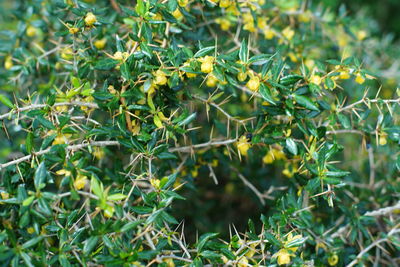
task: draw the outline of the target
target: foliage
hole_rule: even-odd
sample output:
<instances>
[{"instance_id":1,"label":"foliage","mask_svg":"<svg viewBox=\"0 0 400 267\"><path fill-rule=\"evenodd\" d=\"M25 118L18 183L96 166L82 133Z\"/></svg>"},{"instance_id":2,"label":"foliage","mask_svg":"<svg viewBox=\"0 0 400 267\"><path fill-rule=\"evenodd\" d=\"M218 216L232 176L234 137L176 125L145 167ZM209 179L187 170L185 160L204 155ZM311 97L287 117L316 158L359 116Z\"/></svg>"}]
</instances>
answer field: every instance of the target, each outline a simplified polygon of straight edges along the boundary
<instances>
[{"instance_id":1,"label":"foliage","mask_svg":"<svg viewBox=\"0 0 400 267\"><path fill-rule=\"evenodd\" d=\"M376 38L365 26L366 17L348 18L342 10L338 15L322 6L294 0L206 0L132 1L31 0L14 2L7 17L14 22L1 32L1 54L4 62L0 76L0 103L2 127L0 142L0 261L3 265L54 266L144 266L148 265L173 266L232 265L351 266L373 262L379 265L397 265L399 254L399 199L400 141L398 76L396 45Z\"/></svg>"}]
</instances>

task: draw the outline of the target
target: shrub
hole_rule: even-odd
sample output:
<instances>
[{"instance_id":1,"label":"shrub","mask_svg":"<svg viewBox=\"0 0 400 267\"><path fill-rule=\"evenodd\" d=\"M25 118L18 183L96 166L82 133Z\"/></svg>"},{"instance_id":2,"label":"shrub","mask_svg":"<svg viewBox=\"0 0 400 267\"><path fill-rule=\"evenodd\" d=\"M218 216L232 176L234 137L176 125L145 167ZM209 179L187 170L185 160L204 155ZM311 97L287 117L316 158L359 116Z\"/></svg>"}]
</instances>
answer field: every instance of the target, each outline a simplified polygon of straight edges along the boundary
<instances>
[{"instance_id":1,"label":"shrub","mask_svg":"<svg viewBox=\"0 0 400 267\"><path fill-rule=\"evenodd\" d=\"M1 51L4 63L1 75L1 87L0 192L0 261L3 265L54 266L180 266L225 265L244 266L262 265L324 266L368 264L395 266L399 255L399 175L400 163L399 92L394 90L398 80L397 54L398 46L387 39L383 41L373 36L377 30L366 17L349 18L342 9L337 14L321 6L295 0L287 1L240 0L176 1L104 1L106 0L16 1L5 4L10 11L4 18L9 22L3 26Z\"/></svg>"}]
</instances>

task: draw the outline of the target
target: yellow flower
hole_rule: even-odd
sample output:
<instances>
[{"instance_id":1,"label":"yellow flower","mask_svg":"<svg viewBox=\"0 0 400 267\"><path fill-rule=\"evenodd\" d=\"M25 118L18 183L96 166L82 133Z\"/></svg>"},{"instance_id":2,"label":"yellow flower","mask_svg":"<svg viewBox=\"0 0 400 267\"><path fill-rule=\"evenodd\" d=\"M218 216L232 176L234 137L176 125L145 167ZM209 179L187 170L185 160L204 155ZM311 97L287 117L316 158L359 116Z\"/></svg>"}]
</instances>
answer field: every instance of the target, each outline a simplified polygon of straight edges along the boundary
<instances>
[{"instance_id":1,"label":"yellow flower","mask_svg":"<svg viewBox=\"0 0 400 267\"><path fill-rule=\"evenodd\" d=\"M4 200L9 199L9 193L7 192L2 191L1 194L2 199Z\"/></svg>"},{"instance_id":2,"label":"yellow flower","mask_svg":"<svg viewBox=\"0 0 400 267\"><path fill-rule=\"evenodd\" d=\"M337 264L339 260L338 256L336 255L338 254L331 254L333 255L329 256L328 260L328 264L331 266L333 266L337 265Z\"/></svg>"},{"instance_id":3,"label":"yellow flower","mask_svg":"<svg viewBox=\"0 0 400 267\"><path fill-rule=\"evenodd\" d=\"M260 86L260 80L258 76L255 76L251 77L249 81L248 81L246 85L250 90L254 91L258 91L258 90Z\"/></svg>"},{"instance_id":4,"label":"yellow flower","mask_svg":"<svg viewBox=\"0 0 400 267\"><path fill-rule=\"evenodd\" d=\"M356 35L357 39L361 41L365 39L368 35L368 34L365 30L361 30L357 32Z\"/></svg>"},{"instance_id":5,"label":"yellow flower","mask_svg":"<svg viewBox=\"0 0 400 267\"><path fill-rule=\"evenodd\" d=\"M107 39L106 38L102 38L102 39L97 40L94 42L94 46L98 49L100 50L104 48L107 42Z\"/></svg>"},{"instance_id":6,"label":"yellow flower","mask_svg":"<svg viewBox=\"0 0 400 267\"><path fill-rule=\"evenodd\" d=\"M186 7L187 6L189 1L187 0L178 0L178 2L179 6L184 7Z\"/></svg>"},{"instance_id":7,"label":"yellow flower","mask_svg":"<svg viewBox=\"0 0 400 267\"><path fill-rule=\"evenodd\" d=\"M216 21L216 23L220 25L221 30L226 31L228 31L232 24L227 18L217 18Z\"/></svg>"},{"instance_id":8,"label":"yellow flower","mask_svg":"<svg viewBox=\"0 0 400 267\"><path fill-rule=\"evenodd\" d=\"M219 5L221 8L226 8L230 6L232 4L230 0L220 0Z\"/></svg>"},{"instance_id":9,"label":"yellow flower","mask_svg":"<svg viewBox=\"0 0 400 267\"><path fill-rule=\"evenodd\" d=\"M320 76L318 75L312 75L310 78L310 82L317 85L321 85L320 84L322 80Z\"/></svg>"},{"instance_id":10,"label":"yellow flower","mask_svg":"<svg viewBox=\"0 0 400 267\"><path fill-rule=\"evenodd\" d=\"M76 178L74 182L74 186L76 190L80 190L84 188L88 181L87 177L81 174L78 174L78 177Z\"/></svg>"},{"instance_id":11,"label":"yellow flower","mask_svg":"<svg viewBox=\"0 0 400 267\"><path fill-rule=\"evenodd\" d=\"M55 173L58 175L69 176L71 175L71 172L67 170L63 169L59 170Z\"/></svg>"},{"instance_id":12,"label":"yellow flower","mask_svg":"<svg viewBox=\"0 0 400 267\"><path fill-rule=\"evenodd\" d=\"M206 85L209 87L215 87L217 84L218 80L213 74L209 74L206 81Z\"/></svg>"},{"instance_id":13,"label":"yellow flower","mask_svg":"<svg viewBox=\"0 0 400 267\"><path fill-rule=\"evenodd\" d=\"M26 35L29 37L35 37L33 36L37 35L37 33L38 31L36 27L32 26L28 26L26 30Z\"/></svg>"},{"instance_id":14,"label":"yellow flower","mask_svg":"<svg viewBox=\"0 0 400 267\"><path fill-rule=\"evenodd\" d=\"M97 22L97 18L96 17L92 12L88 12L85 17L84 19L85 23L85 25L90 27L94 25L93 24Z\"/></svg>"},{"instance_id":15,"label":"yellow flower","mask_svg":"<svg viewBox=\"0 0 400 267\"><path fill-rule=\"evenodd\" d=\"M383 146L387 144L387 134L384 132L382 132L379 137L379 145Z\"/></svg>"},{"instance_id":16,"label":"yellow flower","mask_svg":"<svg viewBox=\"0 0 400 267\"><path fill-rule=\"evenodd\" d=\"M150 178L150 183L154 188L159 189L160 185L160 180L153 178L151 180Z\"/></svg>"},{"instance_id":17,"label":"yellow flower","mask_svg":"<svg viewBox=\"0 0 400 267\"><path fill-rule=\"evenodd\" d=\"M230 5L226 10L226 12L235 16L238 16L240 13L236 6L237 5Z\"/></svg>"},{"instance_id":18,"label":"yellow flower","mask_svg":"<svg viewBox=\"0 0 400 267\"><path fill-rule=\"evenodd\" d=\"M164 261L162 262L166 263L166 266L169 267L175 267L175 264L172 258L167 258L162 260Z\"/></svg>"},{"instance_id":19,"label":"yellow flower","mask_svg":"<svg viewBox=\"0 0 400 267\"><path fill-rule=\"evenodd\" d=\"M241 72L238 73L237 78L240 82L244 82L247 78L247 73L241 71Z\"/></svg>"},{"instance_id":20,"label":"yellow flower","mask_svg":"<svg viewBox=\"0 0 400 267\"><path fill-rule=\"evenodd\" d=\"M98 160L102 160L100 159L104 158L105 153L103 149L99 147L95 147L93 153L92 153Z\"/></svg>"},{"instance_id":21,"label":"yellow flower","mask_svg":"<svg viewBox=\"0 0 400 267\"><path fill-rule=\"evenodd\" d=\"M204 57L199 59L200 62L202 62L201 67L201 71L205 73L209 73L213 71L213 67L214 57L210 56L206 56Z\"/></svg>"},{"instance_id":22,"label":"yellow flower","mask_svg":"<svg viewBox=\"0 0 400 267\"><path fill-rule=\"evenodd\" d=\"M122 61L126 60L129 56L129 53L127 52L122 52L118 51L114 53L113 58L113 59L117 60Z\"/></svg>"},{"instance_id":23,"label":"yellow flower","mask_svg":"<svg viewBox=\"0 0 400 267\"><path fill-rule=\"evenodd\" d=\"M244 23L243 29L251 32L255 32L256 28L255 27L254 19L251 13L244 13L243 16L243 25Z\"/></svg>"},{"instance_id":24,"label":"yellow flower","mask_svg":"<svg viewBox=\"0 0 400 267\"><path fill-rule=\"evenodd\" d=\"M269 151L263 158L263 162L266 164L270 164L274 162L276 160L282 160L286 159L285 153L283 152L281 147L279 147L279 149L274 148Z\"/></svg>"},{"instance_id":25,"label":"yellow flower","mask_svg":"<svg viewBox=\"0 0 400 267\"><path fill-rule=\"evenodd\" d=\"M270 40L274 38L275 34L275 33L270 26L267 26L263 31L264 37L268 40Z\"/></svg>"},{"instance_id":26,"label":"yellow flower","mask_svg":"<svg viewBox=\"0 0 400 267\"><path fill-rule=\"evenodd\" d=\"M365 82L365 78L359 73L357 73L356 76L355 81L359 84L363 84Z\"/></svg>"},{"instance_id":27,"label":"yellow flower","mask_svg":"<svg viewBox=\"0 0 400 267\"><path fill-rule=\"evenodd\" d=\"M72 28L69 28L69 33L71 34L75 34L79 32L79 28L74 27L70 27Z\"/></svg>"},{"instance_id":28,"label":"yellow flower","mask_svg":"<svg viewBox=\"0 0 400 267\"><path fill-rule=\"evenodd\" d=\"M240 155L247 156L247 151L250 149L251 145L248 141L247 137L243 135L239 139L236 143L237 148L239 151Z\"/></svg>"},{"instance_id":29,"label":"yellow flower","mask_svg":"<svg viewBox=\"0 0 400 267\"><path fill-rule=\"evenodd\" d=\"M286 27L282 32L282 35L287 39L290 41L294 36L295 32L290 27Z\"/></svg>"},{"instance_id":30,"label":"yellow flower","mask_svg":"<svg viewBox=\"0 0 400 267\"><path fill-rule=\"evenodd\" d=\"M266 164L270 164L274 162L274 159L271 153L267 153L263 158L263 162Z\"/></svg>"},{"instance_id":31,"label":"yellow flower","mask_svg":"<svg viewBox=\"0 0 400 267\"><path fill-rule=\"evenodd\" d=\"M155 83L157 85L165 85L167 82L168 81L165 73L161 70L157 70L155 74L154 84Z\"/></svg>"},{"instance_id":32,"label":"yellow flower","mask_svg":"<svg viewBox=\"0 0 400 267\"><path fill-rule=\"evenodd\" d=\"M285 247L291 242L302 238L302 235L295 235L294 237L292 233L290 233L287 235L286 242L284 244ZM293 247L289 248L286 248L294 252L297 251L298 247Z\"/></svg>"},{"instance_id":33,"label":"yellow flower","mask_svg":"<svg viewBox=\"0 0 400 267\"><path fill-rule=\"evenodd\" d=\"M73 48L68 47L64 48L61 52L61 58L66 59L64 60L69 60L73 58L74 53L72 49Z\"/></svg>"},{"instance_id":34,"label":"yellow flower","mask_svg":"<svg viewBox=\"0 0 400 267\"><path fill-rule=\"evenodd\" d=\"M237 266L240 267L246 267L248 266L248 262L247 258L243 256L243 258L242 256L238 262L237 261Z\"/></svg>"},{"instance_id":35,"label":"yellow flower","mask_svg":"<svg viewBox=\"0 0 400 267\"><path fill-rule=\"evenodd\" d=\"M178 7L173 13L172 11L172 15L178 20L181 20L183 17L183 15L179 9Z\"/></svg>"},{"instance_id":36,"label":"yellow flower","mask_svg":"<svg viewBox=\"0 0 400 267\"><path fill-rule=\"evenodd\" d=\"M27 231L29 234L33 234L35 231L33 227L29 227L28 229L27 227Z\"/></svg>"},{"instance_id":37,"label":"yellow flower","mask_svg":"<svg viewBox=\"0 0 400 267\"><path fill-rule=\"evenodd\" d=\"M342 79L348 79L350 78L350 74L349 74L348 70L343 70L345 71L340 71L339 78Z\"/></svg>"},{"instance_id":38,"label":"yellow flower","mask_svg":"<svg viewBox=\"0 0 400 267\"><path fill-rule=\"evenodd\" d=\"M309 10L305 12L300 14L299 17L299 21L304 23L308 23L311 19L312 18L312 14Z\"/></svg>"},{"instance_id":39,"label":"yellow flower","mask_svg":"<svg viewBox=\"0 0 400 267\"><path fill-rule=\"evenodd\" d=\"M116 209L112 206L108 205L104 211L104 215L106 218L110 218L112 217L115 210Z\"/></svg>"},{"instance_id":40,"label":"yellow flower","mask_svg":"<svg viewBox=\"0 0 400 267\"><path fill-rule=\"evenodd\" d=\"M282 265L289 264L291 261L290 257L292 257L287 249L281 249L271 257L276 258L277 258L277 261L278 265Z\"/></svg>"},{"instance_id":41,"label":"yellow flower","mask_svg":"<svg viewBox=\"0 0 400 267\"><path fill-rule=\"evenodd\" d=\"M292 178L297 171L298 169L296 165L292 165L291 167L288 163L286 165L285 163L285 168L282 172L282 174L289 178Z\"/></svg>"},{"instance_id":42,"label":"yellow flower","mask_svg":"<svg viewBox=\"0 0 400 267\"><path fill-rule=\"evenodd\" d=\"M12 58L11 56L7 56L5 59L4 68L7 70L11 69L13 66Z\"/></svg>"},{"instance_id":43,"label":"yellow flower","mask_svg":"<svg viewBox=\"0 0 400 267\"><path fill-rule=\"evenodd\" d=\"M68 140L71 136L71 134L58 134L54 140L52 144L53 145L61 144L65 144L69 141Z\"/></svg>"}]
</instances>

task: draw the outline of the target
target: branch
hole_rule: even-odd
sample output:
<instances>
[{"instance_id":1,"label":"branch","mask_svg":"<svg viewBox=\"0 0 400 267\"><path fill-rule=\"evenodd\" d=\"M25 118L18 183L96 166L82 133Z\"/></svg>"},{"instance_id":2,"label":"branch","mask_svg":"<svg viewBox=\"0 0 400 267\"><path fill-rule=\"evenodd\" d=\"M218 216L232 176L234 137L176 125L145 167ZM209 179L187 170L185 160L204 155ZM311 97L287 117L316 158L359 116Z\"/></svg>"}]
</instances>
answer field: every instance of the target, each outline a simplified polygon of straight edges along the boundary
<instances>
[{"instance_id":1,"label":"branch","mask_svg":"<svg viewBox=\"0 0 400 267\"><path fill-rule=\"evenodd\" d=\"M396 205L379 209L377 210L367 212L362 216L370 216L375 217L382 216L390 214L399 209L400 209L400 201L398 201ZM333 238L339 237L349 228L349 224L346 225L340 228L334 233L330 236ZM327 231L330 232L331 230Z\"/></svg>"},{"instance_id":2,"label":"branch","mask_svg":"<svg viewBox=\"0 0 400 267\"><path fill-rule=\"evenodd\" d=\"M66 149L68 151L72 151L77 150L91 146L103 147L104 146L112 146L119 145L119 141L93 141L89 143L84 143L80 144L67 146ZM50 152L51 148L50 146L49 148L42 150L39 151L23 157L21 157L12 161L2 164L0 164L0 170L9 166L11 166L19 163L25 161L29 160L34 156L38 156L43 155L49 152Z\"/></svg>"},{"instance_id":3,"label":"branch","mask_svg":"<svg viewBox=\"0 0 400 267\"><path fill-rule=\"evenodd\" d=\"M193 96L194 98L199 100L214 107L220 111L222 113L230 120L234 121L240 124L244 124L247 121L255 119L255 117L248 118L243 120L238 119L232 116L223 109L219 105L215 103L210 101L210 99L208 100L202 98L198 96Z\"/></svg>"},{"instance_id":4,"label":"branch","mask_svg":"<svg viewBox=\"0 0 400 267\"><path fill-rule=\"evenodd\" d=\"M179 147L171 148L170 147L169 152L186 152L186 153L190 152L194 149L202 148L207 147L213 146L226 145L231 144L237 141L236 139L227 139L229 140L219 141L215 141L213 142L211 141L204 143L188 146Z\"/></svg>"},{"instance_id":5,"label":"branch","mask_svg":"<svg viewBox=\"0 0 400 267\"><path fill-rule=\"evenodd\" d=\"M345 110L351 109L358 105L363 103L366 105L368 105L370 103L375 103L382 102L387 105L388 104L392 103L396 103L400 104L400 98L396 99L372 99L364 98L360 100L347 106L340 108L336 111L341 112Z\"/></svg>"},{"instance_id":6,"label":"branch","mask_svg":"<svg viewBox=\"0 0 400 267\"><path fill-rule=\"evenodd\" d=\"M0 115L0 120L6 119L6 118L10 117L14 113L19 113L25 111L31 110L44 108L49 105L45 104L34 104L20 108L16 108L7 113ZM56 103L52 106L54 107L61 106L83 106L91 108L99 108L97 104L95 103L76 101L72 101L70 102L66 102Z\"/></svg>"},{"instance_id":7,"label":"branch","mask_svg":"<svg viewBox=\"0 0 400 267\"><path fill-rule=\"evenodd\" d=\"M357 264L360 258L362 258L363 255L376 246L377 246L381 243L390 241L389 238L391 236L395 234L400 232L400 230L395 228L389 232L385 238L383 238L376 240L368 246L361 251L352 262L351 262L345 267L351 267Z\"/></svg>"}]
</instances>

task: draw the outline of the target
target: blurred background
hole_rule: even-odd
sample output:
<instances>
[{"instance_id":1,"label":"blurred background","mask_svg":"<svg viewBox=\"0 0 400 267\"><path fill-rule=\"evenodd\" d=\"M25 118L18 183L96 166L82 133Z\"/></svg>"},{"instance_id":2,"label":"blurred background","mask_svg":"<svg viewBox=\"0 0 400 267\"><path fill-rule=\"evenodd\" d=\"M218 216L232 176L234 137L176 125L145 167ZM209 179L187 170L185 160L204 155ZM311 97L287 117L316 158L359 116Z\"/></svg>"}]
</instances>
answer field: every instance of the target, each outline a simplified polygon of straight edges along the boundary
<instances>
[{"instance_id":1,"label":"blurred background","mask_svg":"<svg viewBox=\"0 0 400 267\"><path fill-rule=\"evenodd\" d=\"M333 9L338 10L341 6L345 6L350 15L355 15L359 13L359 12L367 14L367 17L373 18L378 24L380 31L382 35L387 34L393 34L394 38L398 39L400 35L400 16L398 15L400 12L400 1L398 0L334 0L323 0L322 2L324 6L329 6Z\"/></svg>"}]
</instances>

